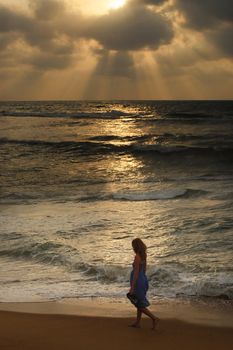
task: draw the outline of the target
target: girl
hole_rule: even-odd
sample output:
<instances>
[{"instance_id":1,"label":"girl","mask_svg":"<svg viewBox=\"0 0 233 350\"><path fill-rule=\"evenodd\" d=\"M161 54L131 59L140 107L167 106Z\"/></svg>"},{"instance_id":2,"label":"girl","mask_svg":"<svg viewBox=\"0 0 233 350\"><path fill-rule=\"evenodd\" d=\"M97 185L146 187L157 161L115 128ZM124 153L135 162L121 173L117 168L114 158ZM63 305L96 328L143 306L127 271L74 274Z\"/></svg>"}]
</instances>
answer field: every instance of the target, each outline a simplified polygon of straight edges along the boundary
<instances>
[{"instance_id":1,"label":"girl","mask_svg":"<svg viewBox=\"0 0 233 350\"><path fill-rule=\"evenodd\" d=\"M143 313L152 319L152 330L155 330L156 325L159 321L159 318L154 316L147 308L150 305L146 297L146 295L148 288L148 282L146 274L146 270L147 256L146 252L147 248L141 239L137 238L132 241L132 246L135 253L135 258L133 264L133 269L130 276L130 289L128 295L129 298L134 304L137 309L137 314L136 321L130 326L133 327L140 328L141 317Z\"/></svg>"}]
</instances>

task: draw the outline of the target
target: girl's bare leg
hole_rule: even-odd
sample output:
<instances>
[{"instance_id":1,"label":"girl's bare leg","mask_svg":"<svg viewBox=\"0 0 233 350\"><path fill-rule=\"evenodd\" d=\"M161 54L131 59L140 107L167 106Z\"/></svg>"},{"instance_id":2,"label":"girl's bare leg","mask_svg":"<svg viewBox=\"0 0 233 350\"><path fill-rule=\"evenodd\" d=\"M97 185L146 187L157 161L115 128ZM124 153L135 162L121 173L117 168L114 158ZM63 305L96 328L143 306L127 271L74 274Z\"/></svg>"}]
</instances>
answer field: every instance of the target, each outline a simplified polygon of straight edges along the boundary
<instances>
[{"instance_id":1,"label":"girl's bare leg","mask_svg":"<svg viewBox=\"0 0 233 350\"><path fill-rule=\"evenodd\" d=\"M142 311L141 310L137 308L137 318L136 322L139 327L141 321Z\"/></svg>"},{"instance_id":2,"label":"girl's bare leg","mask_svg":"<svg viewBox=\"0 0 233 350\"><path fill-rule=\"evenodd\" d=\"M155 330L155 328L160 319L159 318L154 316L147 308L142 308L144 309L140 309L140 311L152 319L152 330Z\"/></svg>"},{"instance_id":3,"label":"girl's bare leg","mask_svg":"<svg viewBox=\"0 0 233 350\"><path fill-rule=\"evenodd\" d=\"M137 315L136 322L129 326L132 326L130 327L140 328L140 325L142 313L141 309L138 309L137 307Z\"/></svg>"}]
</instances>

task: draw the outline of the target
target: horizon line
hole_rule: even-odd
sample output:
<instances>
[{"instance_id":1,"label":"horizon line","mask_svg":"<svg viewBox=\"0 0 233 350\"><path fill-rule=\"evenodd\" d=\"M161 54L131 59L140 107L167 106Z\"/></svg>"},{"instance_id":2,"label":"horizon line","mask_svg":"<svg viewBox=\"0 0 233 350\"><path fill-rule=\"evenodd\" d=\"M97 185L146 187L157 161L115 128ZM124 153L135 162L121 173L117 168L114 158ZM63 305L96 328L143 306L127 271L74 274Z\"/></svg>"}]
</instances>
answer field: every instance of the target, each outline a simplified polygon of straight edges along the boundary
<instances>
[{"instance_id":1,"label":"horizon line","mask_svg":"<svg viewBox=\"0 0 233 350\"><path fill-rule=\"evenodd\" d=\"M11 99L1 100L0 98L0 103L5 102L63 102L61 101L68 102L118 102L122 102L133 101L137 102L138 101L147 102L158 101L156 102L168 101L166 102L173 101L195 101L199 102L203 101L233 101L233 98L219 99L209 98L211 99L191 99L183 98L185 99L180 98L182 99L21 99L23 100L17 99Z\"/></svg>"}]
</instances>

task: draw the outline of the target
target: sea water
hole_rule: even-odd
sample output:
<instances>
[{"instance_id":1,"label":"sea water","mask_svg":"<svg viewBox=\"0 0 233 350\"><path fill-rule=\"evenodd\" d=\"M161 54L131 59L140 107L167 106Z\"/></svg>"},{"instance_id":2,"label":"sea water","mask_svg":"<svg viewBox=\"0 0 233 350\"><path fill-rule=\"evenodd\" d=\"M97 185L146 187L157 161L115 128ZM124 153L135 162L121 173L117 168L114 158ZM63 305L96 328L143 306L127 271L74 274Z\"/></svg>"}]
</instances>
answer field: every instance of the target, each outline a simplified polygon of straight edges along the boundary
<instances>
[{"instance_id":1,"label":"sea water","mask_svg":"<svg viewBox=\"0 0 233 350\"><path fill-rule=\"evenodd\" d=\"M130 242L136 237L143 239L148 248L148 263L147 272L150 284L149 298L201 298L205 296L216 298L233 299L233 101L109 101L87 102L69 101L42 101L38 102L0 102L0 111L0 302L55 300L92 296L114 298L124 297L129 288L129 277L134 256Z\"/></svg>"}]
</instances>

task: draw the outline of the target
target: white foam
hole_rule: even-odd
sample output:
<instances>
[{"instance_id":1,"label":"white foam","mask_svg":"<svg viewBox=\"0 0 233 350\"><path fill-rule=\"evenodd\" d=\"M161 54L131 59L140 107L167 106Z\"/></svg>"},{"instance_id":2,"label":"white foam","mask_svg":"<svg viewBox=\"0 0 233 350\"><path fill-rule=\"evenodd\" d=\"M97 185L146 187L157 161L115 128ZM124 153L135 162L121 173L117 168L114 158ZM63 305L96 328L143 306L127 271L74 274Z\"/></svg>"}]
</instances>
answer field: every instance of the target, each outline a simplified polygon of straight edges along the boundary
<instances>
[{"instance_id":1,"label":"white foam","mask_svg":"<svg viewBox=\"0 0 233 350\"><path fill-rule=\"evenodd\" d=\"M187 191L187 189L168 189L170 190L156 191L141 193L128 193L120 192L112 194L113 199L120 199L134 201L156 200L160 200L173 199L184 195Z\"/></svg>"}]
</instances>

